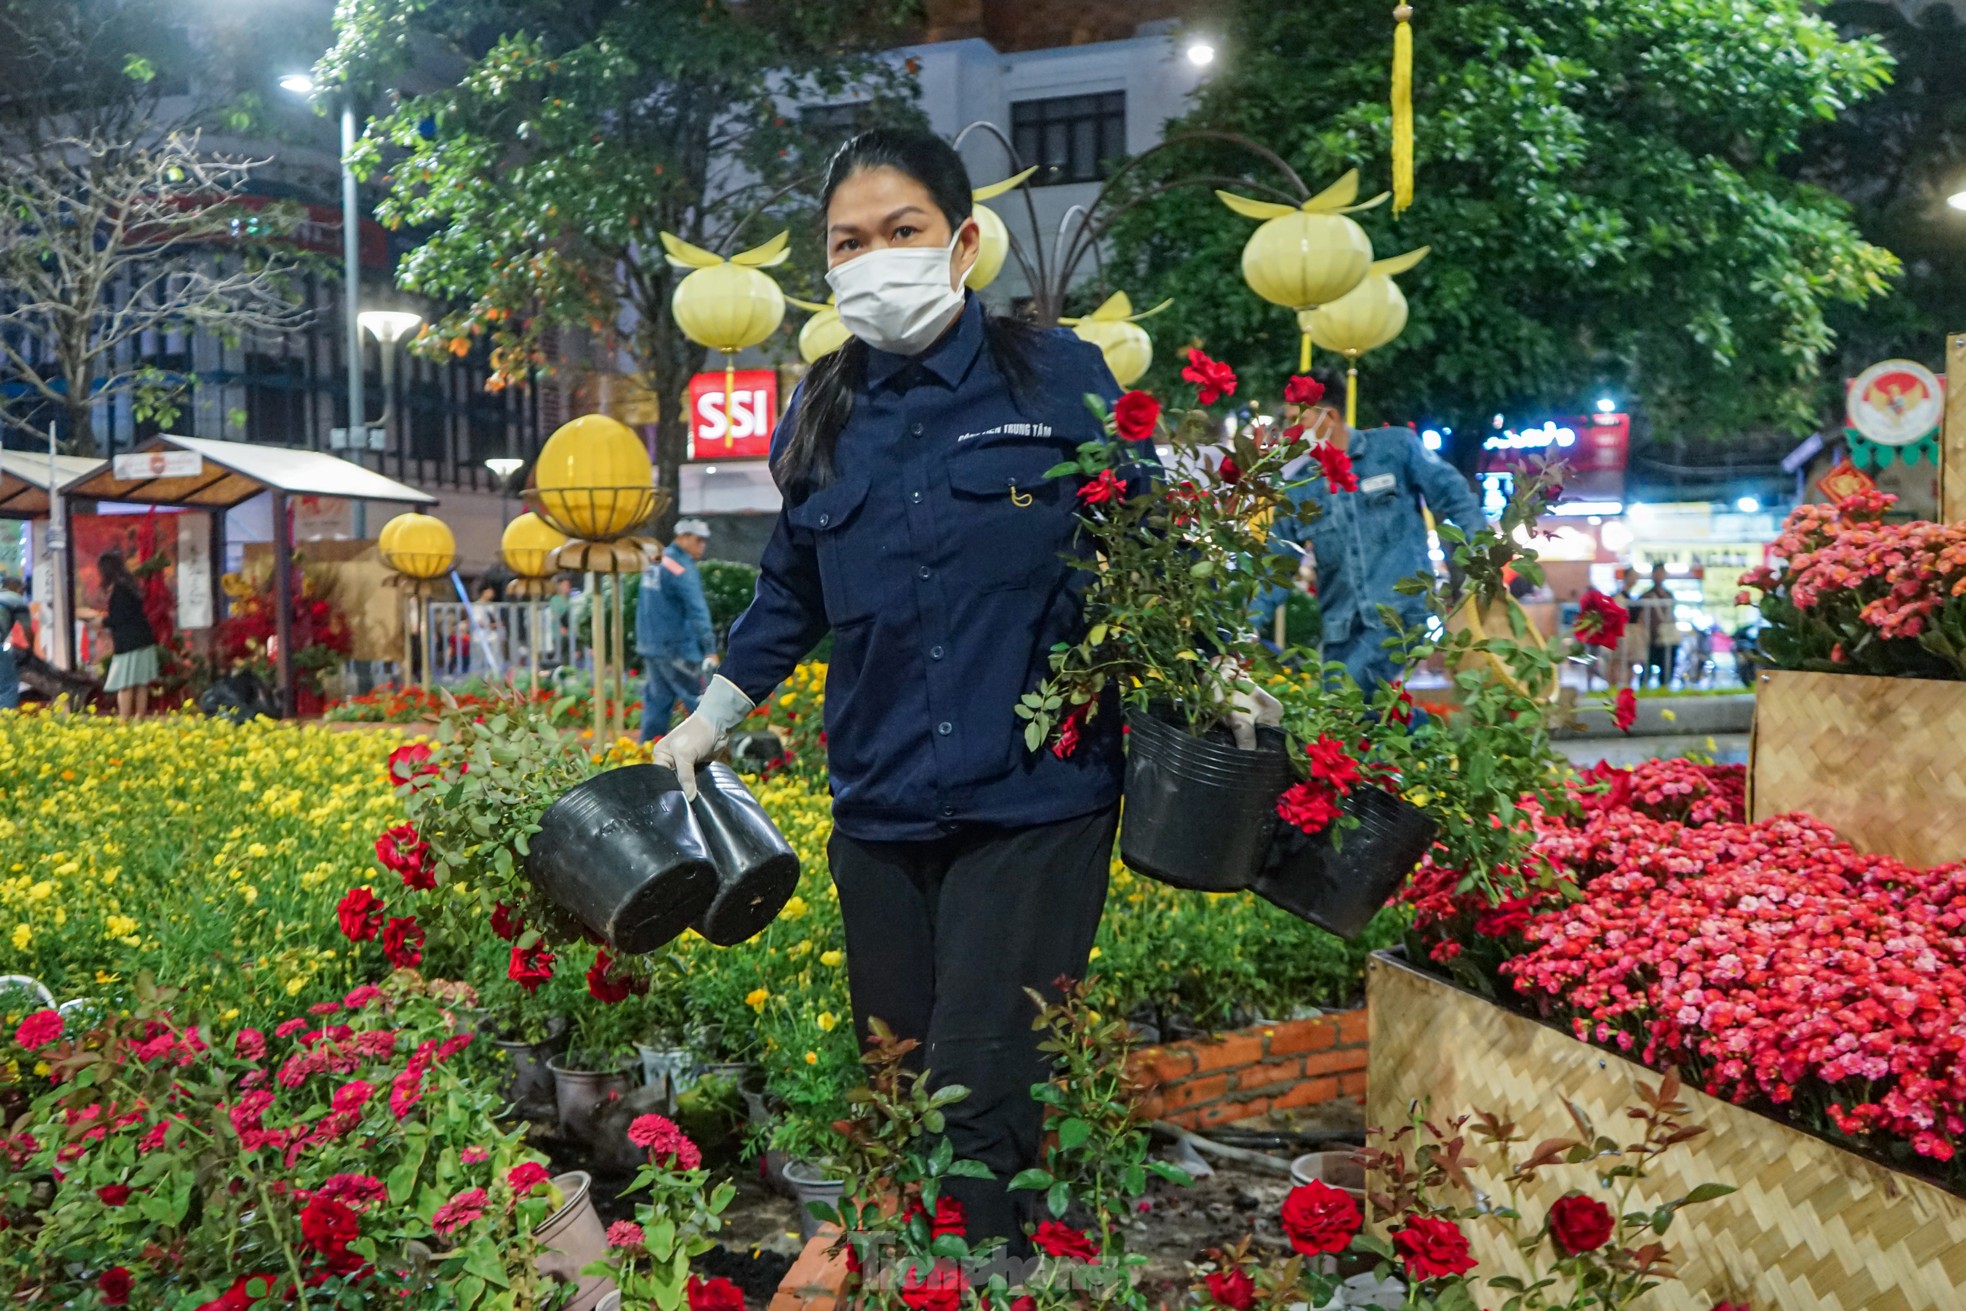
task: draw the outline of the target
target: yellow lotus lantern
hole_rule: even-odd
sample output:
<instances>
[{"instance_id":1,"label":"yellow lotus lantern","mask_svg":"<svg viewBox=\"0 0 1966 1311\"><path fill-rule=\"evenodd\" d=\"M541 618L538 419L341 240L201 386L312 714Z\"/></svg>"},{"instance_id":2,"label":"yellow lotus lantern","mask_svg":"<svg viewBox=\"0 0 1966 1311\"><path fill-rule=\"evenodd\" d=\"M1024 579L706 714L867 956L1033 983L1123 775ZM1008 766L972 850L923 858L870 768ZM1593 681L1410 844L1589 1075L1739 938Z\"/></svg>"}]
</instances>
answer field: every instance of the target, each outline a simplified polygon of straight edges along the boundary
<instances>
[{"instance_id":1,"label":"yellow lotus lantern","mask_svg":"<svg viewBox=\"0 0 1966 1311\"><path fill-rule=\"evenodd\" d=\"M555 572L555 554L569 539L534 513L529 512L518 517L506 526L501 539L501 555L508 568L522 579L537 579L549 577Z\"/></svg>"},{"instance_id":2,"label":"yellow lotus lantern","mask_svg":"<svg viewBox=\"0 0 1966 1311\"><path fill-rule=\"evenodd\" d=\"M1009 254L1010 235L1001 217L983 203L1014 189L1028 179L1037 170L1034 166L997 183L976 189L971 193L975 203L973 215L979 227L980 245L977 260L964 278L965 285L973 290L983 290L999 276Z\"/></svg>"},{"instance_id":3,"label":"yellow lotus lantern","mask_svg":"<svg viewBox=\"0 0 1966 1311\"><path fill-rule=\"evenodd\" d=\"M810 312L811 316L802 327L798 336L798 346L802 359L809 365L843 347L852 336L841 321L833 298L824 303L806 301L787 296L788 302L796 307Z\"/></svg>"},{"instance_id":4,"label":"yellow lotus lantern","mask_svg":"<svg viewBox=\"0 0 1966 1311\"><path fill-rule=\"evenodd\" d=\"M545 443L535 464L535 508L548 525L569 536L594 541L611 541L645 522L656 509L653 467L642 438L618 420L596 414L581 416L560 427Z\"/></svg>"},{"instance_id":5,"label":"yellow lotus lantern","mask_svg":"<svg viewBox=\"0 0 1966 1311\"><path fill-rule=\"evenodd\" d=\"M1409 253L1373 262L1366 276L1354 290L1337 300L1308 312L1309 334L1317 346L1344 355L1348 362L1347 395L1347 423L1356 427L1357 358L1396 340L1408 322L1408 304L1404 295L1391 278L1414 267L1430 253L1430 247L1422 247Z\"/></svg>"},{"instance_id":6,"label":"yellow lotus lantern","mask_svg":"<svg viewBox=\"0 0 1966 1311\"><path fill-rule=\"evenodd\" d=\"M1172 300L1166 300L1148 311L1135 314L1126 292L1116 292L1089 315L1075 318L1061 318L1059 322L1071 327L1079 338L1099 347L1111 372L1122 387L1128 387L1145 374L1151 362L1153 345L1146 331L1137 326L1139 321L1160 313L1172 305Z\"/></svg>"},{"instance_id":7,"label":"yellow lotus lantern","mask_svg":"<svg viewBox=\"0 0 1966 1311\"><path fill-rule=\"evenodd\" d=\"M1361 227L1345 215L1376 207L1388 198L1386 194L1358 204L1359 172L1353 169L1329 188L1297 206L1251 199L1220 190L1215 193L1233 212L1263 222L1245 245L1241 265L1246 283L1263 299L1297 312L1302 335L1299 371L1310 368L1311 337L1308 326L1308 312L1337 300L1356 288L1368 273L1373 259L1371 242Z\"/></svg>"},{"instance_id":8,"label":"yellow lotus lantern","mask_svg":"<svg viewBox=\"0 0 1966 1311\"><path fill-rule=\"evenodd\" d=\"M385 563L391 568L412 579L429 580L441 577L450 570L455 561L456 549L454 535L446 524L432 516L412 512L397 516L384 526L378 537L378 549Z\"/></svg>"},{"instance_id":9,"label":"yellow lotus lantern","mask_svg":"<svg viewBox=\"0 0 1966 1311\"><path fill-rule=\"evenodd\" d=\"M761 270L783 263L789 255L789 232L781 232L767 242L726 259L667 232L660 233L670 265L692 270L677 287L670 303L678 325L690 341L721 352L726 356L725 414L729 414L736 353L769 339L783 320L786 302L782 289Z\"/></svg>"}]
</instances>

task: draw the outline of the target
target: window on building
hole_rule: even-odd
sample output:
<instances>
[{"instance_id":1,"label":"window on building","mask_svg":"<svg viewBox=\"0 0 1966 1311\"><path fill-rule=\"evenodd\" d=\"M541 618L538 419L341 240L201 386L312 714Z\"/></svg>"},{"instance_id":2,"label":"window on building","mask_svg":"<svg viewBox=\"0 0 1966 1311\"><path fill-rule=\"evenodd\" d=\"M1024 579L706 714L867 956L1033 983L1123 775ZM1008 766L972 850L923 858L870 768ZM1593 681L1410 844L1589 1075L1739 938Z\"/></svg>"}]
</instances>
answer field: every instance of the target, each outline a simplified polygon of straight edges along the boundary
<instances>
[{"instance_id":1,"label":"window on building","mask_svg":"<svg viewBox=\"0 0 1966 1311\"><path fill-rule=\"evenodd\" d=\"M1011 107L1013 145L1026 164L1039 166L1031 185L1051 185L1102 180L1107 174L1109 163L1125 154L1125 93L1121 91L1014 102Z\"/></svg>"},{"instance_id":2,"label":"window on building","mask_svg":"<svg viewBox=\"0 0 1966 1311\"><path fill-rule=\"evenodd\" d=\"M305 446L309 444L307 425L307 385L304 359L264 352L247 352L243 381L246 392L247 440L286 446Z\"/></svg>"}]
</instances>

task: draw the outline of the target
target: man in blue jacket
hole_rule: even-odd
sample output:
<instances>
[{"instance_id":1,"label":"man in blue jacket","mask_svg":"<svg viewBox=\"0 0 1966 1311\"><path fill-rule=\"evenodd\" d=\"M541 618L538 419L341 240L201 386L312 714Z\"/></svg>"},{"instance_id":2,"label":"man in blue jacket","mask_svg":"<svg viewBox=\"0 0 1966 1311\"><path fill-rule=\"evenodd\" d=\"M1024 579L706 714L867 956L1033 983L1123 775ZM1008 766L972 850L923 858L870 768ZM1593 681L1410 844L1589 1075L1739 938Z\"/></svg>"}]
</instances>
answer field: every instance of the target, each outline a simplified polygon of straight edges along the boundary
<instances>
[{"instance_id":1,"label":"man in blue jacket","mask_svg":"<svg viewBox=\"0 0 1966 1311\"><path fill-rule=\"evenodd\" d=\"M1323 398L1286 417L1348 452L1358 484L1356 491L1335 491L1320 477L1293 494L1297 513L1274 524L1271 537L1282 551L1303 556L1300 579L1315 586L1323 619L1323 660L1341 662L1369 697L1381 683L1398 679L1402 672L1384 644L1393 634L1378 611L1381 605L1391 607L1409 628L1423 623L1428 613L1427 598L1397 592L1399 580L1433 572L1423 507L1470 535L1486 526L1478 498L1465 478L1426 449L1417 433L1402 426L1353 431L1342 415L1344 378L1332 370L1315 374L1325 386Z\"/></svg>"},{"instance_id":2,"label":"man in blue jacket","mask_svg":"<svg viewBox=\"0 0 1966 1311\"><path fill-rule=\"evenodd\" d=\"M674 706L680 702L686 714L695 711L708 673L716 668L715 637L697 564L704 556L710 528L700 519L679 519L670 545L650 563L642 575L636 617L636 645L646 672L642 737L646 742L667 732Z\"/></svg>"}]
</instances>

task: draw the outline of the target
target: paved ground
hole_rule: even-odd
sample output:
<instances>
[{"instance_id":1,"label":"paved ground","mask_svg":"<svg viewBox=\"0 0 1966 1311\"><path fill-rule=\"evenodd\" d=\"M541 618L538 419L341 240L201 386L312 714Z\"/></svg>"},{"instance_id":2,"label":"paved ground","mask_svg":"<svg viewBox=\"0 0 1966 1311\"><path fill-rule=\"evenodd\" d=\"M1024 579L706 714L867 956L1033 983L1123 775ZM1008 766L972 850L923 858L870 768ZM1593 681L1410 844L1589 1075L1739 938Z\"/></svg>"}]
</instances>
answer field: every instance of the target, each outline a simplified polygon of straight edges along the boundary
<instances>
[{"instance_id":1,"label":"paved ground","mask_svg":"<svg viewBox=\"0 0 1966 1311\"><path fill-rule=\"evenodd\" d=\"M1603 760L1619 766L1628 767L1647 759L1698 754L1710 756L1718 763L1745 764L1748 756L1748 735L1743 732L1710 736L1640 736L1613 738L1584 738L1561 740L1556 744L1574 763L1587 766Z\"/></svg>"}]
</instances>

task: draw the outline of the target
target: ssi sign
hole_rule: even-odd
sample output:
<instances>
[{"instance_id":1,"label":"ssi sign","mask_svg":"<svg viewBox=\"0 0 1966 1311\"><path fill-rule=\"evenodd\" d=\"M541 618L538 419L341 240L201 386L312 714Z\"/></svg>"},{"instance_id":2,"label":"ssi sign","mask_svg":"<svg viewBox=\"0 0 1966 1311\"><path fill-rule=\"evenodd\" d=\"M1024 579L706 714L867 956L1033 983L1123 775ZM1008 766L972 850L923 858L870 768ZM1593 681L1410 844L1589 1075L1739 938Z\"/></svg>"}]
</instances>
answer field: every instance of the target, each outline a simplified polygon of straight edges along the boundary
<instances>
[{"instance_id":1,"label":"ssi sign","mask_svg":"<svg viewBox=\"0 0 1966 1311\"><path fill-rule=\"evenodd\" d=\"M730 380L729 415L725 414L726 376L723 372L705 372L694 375L690 383L690 460L761 458L768 457L770 440L777 416L777 376L775 370L738 370Z\"/></svg>"}]
</instances>

